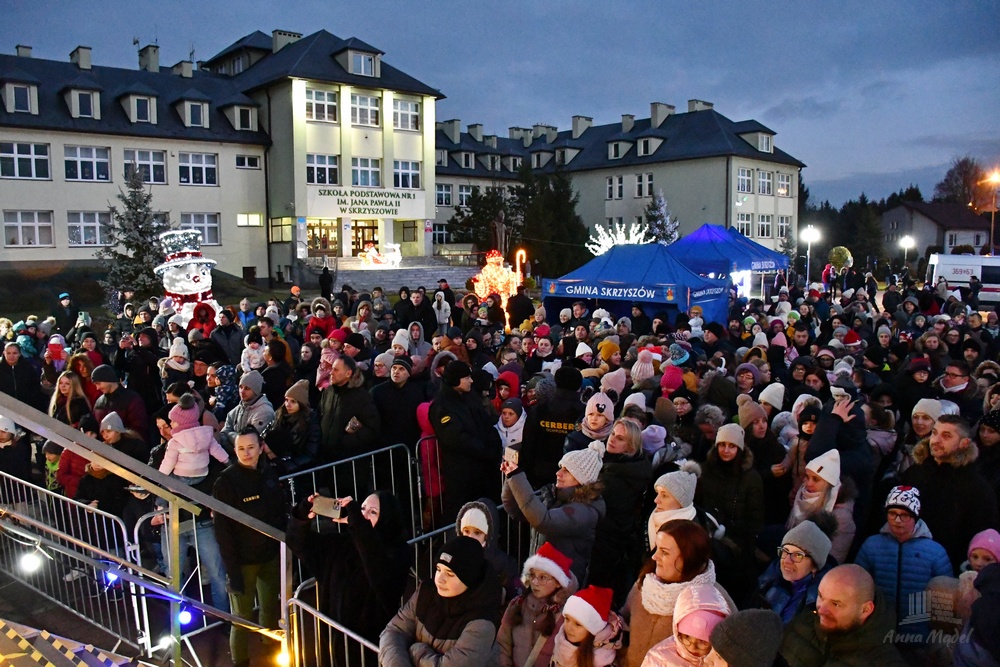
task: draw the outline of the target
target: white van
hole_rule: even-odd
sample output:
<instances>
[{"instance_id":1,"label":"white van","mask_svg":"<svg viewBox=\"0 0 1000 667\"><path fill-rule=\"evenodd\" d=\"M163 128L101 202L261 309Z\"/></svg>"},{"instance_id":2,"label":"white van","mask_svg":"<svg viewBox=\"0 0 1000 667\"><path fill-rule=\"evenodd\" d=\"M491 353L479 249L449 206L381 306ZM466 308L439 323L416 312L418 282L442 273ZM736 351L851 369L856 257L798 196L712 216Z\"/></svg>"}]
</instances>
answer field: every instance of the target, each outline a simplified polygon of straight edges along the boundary
<instances>
[{"instance_id":1,"label":"white van","mask_svg":"<svg viewBox=\"0 0 1000 667\"><path fill-rule=\"evenodd\" d=\"M950 288L964 287L968 289L970 276L977 276L982 283L979 299L981 303L1000 303L1000 256L932 254L928 262L925 280L929 285L936 285L940 277L944 277Z\"/></svg>"}]
</instances>

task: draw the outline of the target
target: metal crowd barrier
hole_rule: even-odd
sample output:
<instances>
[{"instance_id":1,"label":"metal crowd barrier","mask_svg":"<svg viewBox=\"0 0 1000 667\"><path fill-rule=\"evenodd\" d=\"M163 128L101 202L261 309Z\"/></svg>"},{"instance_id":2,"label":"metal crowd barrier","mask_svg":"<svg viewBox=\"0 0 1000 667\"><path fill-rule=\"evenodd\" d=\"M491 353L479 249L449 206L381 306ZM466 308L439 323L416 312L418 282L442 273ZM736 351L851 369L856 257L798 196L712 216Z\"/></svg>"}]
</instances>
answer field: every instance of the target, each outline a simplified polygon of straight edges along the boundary
<instances>
[{"instance_id":1,"label":"metal crowd barrier","mask_svg":"<svg viewBox=\"0 0 1000 667\"><path fill-rule=\"evenodd\" d=\"M378 663L378 645L361 636L318 611L318 599L311 604L302 599L308 590L316 591L315 579L309 579L299 586L289 604L290 639L288 649L293 667L377 667Z\"/></svg>"}]
</instances>

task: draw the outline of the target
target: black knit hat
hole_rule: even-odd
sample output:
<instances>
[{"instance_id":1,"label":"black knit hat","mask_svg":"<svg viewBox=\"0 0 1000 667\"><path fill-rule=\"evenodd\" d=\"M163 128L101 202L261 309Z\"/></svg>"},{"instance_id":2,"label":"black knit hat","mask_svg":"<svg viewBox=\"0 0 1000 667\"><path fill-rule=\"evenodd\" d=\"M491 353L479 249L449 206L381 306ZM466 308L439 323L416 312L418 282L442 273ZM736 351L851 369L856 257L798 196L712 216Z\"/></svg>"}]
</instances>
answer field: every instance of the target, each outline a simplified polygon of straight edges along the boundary
<instances>
[{"instance_id":1,"label":"black knit hat","mask_svg":"<svg viewBox=\"0 0 1000 667\"><path fill-rule=\"evenodd\" d=\"M469 588L474 588L484 579L486 567L483 547L478 540L465 536L459 536L442 547L436 559L436 564L441 564L452 570L459 579Z\"/></svg>"},{"instance_id":2,"label":"black knit hat","mask_svg":"<svg viewBox=\"0 0 1000 667\"><path fill-rule=\"evenodd\" d=\"M555 371L554 378L555 384L558 389L573 391L577 391L581 388L583 379L581 371L576 367L568 365L564 365Z\"/></svg>"},{"instance_id":3,"label":"black knit hat","mask_svg":"<svg viewBox=\"0 0 1000 667\"><path fill-rule=\"evenodd\" d=\"M366 347L366 341L364 337L359 333L352 333L346 338L345 344L348 344L360 350L364 350Z\"/></svg>"},{"instance_id":4,"label":"black knit hat","mask_svg":"<svg viewBox=\"0 0 1000 667\"><path fill-rule=\"evenodd\" d=\"M448 386L453 387L457 387L463 378L472 376L472 371L469 365L461 361L456 360L451 362L446 366L442 376L443 382Z\"/></svg>"},{"instance_id":5,"label":"black knit hat","mask_svg":"<svg viewBox=\"0 0 1000 667\"><path fill-rule=\"evenodd\" d=\"M412 360L409 356L405 355L400 355L402 356L395 357L389 367L398 365L404 368L408 373L412 374L413 370Z\"/></svg>"},{"instance_id":6,"label":"black knit hat","mask_svg":"<svg viewBox=\"0 0 1000 667\"><path fill-rule=\"evenodd\" d=\"M770 667L776 658L783 638L783 627L780 617L771 610L751 609L737 612L722 620L711 632L710 641L713 649L732 667Z\"/></svg>"}]
</instances>

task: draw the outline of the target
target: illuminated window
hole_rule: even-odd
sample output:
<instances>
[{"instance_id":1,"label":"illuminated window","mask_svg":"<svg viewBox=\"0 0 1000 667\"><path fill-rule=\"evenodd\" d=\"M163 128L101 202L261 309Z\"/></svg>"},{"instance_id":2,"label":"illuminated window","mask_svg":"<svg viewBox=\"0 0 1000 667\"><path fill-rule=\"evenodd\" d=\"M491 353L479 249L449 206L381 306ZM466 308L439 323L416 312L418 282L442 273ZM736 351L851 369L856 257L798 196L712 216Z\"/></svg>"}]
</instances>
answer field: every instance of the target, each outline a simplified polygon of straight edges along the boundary
<instances>
[{"instance_id":1,"label":"illuminated window","mask_svg":"<svg viewBox=\"0 0 1000 667\"><path fill-rule=\"evenodd\" d=\"M792 195L791 175L784 173L778 173L777 178L777 195L784 197L791 197Z\"/></svg>"},{"instance_id":2,"label":"illuminated window","mask_svg":"<svg viewBox=\"0 0 1000 667\"><path fill-rule=\"evenodd\" d=\"M380 122L380 101L378 97L363 95L351 94L351 121L353 125L375 126L379 126Z\"/></svg>"},{"instance_id":3,"label":"illuminated window","mask_svg":"<svg viewBox=\"0 0 1000 667\"><path fill-rule=\"evenodd\" d=\"M245 214L237 214L237 227L258 227L262 226L262 215L258 213L249 213Z\"/></svg>"},{"instance_id":4,"label":"illuminated window","mask_svg":"<svg viewBox=\"0 0 1000 667\"><path fill-rule=\"evenodd\" d=\"M306 116L307 120L331 122L337 122L338 116L337 100L338 100L336 92L312 89L306 88Z\"/></svg>"},{"instance_id":5,"label":"illuminated window","mask_svg":"<svg viewBox=\"0 0 1000 667\"><path fill-rule=\"evenodd\" d=\"M410 101L400 100L393 100L393 120L395 129L410 130L420 130L419 115L419 103Z\"/></svg>"},{"instance_id":6,"label":"illuminated window","mask_svg":"<svg viewBox=\"0 0 1000 667\"><path fill-rule=\"evenodd\" d=\"M89 246L108 245L110 241L108 231L110 223L110 213L106 211L69 211L67 215L69 246Z\"/></svg>"},{"instance_id":7,"label":"illuminated window","mask_svg":"<svg viewBox=\"0 0 1000 667\"><path fill-rule=\"evenodd\" d=\"M4 244L8 247L41 246L54 246L53 236L52 211L3 211L4 231Z\"/></svg>"}]
</instances>

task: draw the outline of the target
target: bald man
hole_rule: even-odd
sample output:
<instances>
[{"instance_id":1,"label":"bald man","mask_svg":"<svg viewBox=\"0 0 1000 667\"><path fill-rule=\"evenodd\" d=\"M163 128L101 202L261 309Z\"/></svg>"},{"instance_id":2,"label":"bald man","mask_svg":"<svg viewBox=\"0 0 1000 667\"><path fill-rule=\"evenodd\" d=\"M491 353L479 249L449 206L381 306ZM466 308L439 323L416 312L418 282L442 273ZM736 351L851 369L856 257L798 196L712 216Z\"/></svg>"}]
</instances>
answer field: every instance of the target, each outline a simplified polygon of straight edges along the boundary
<instances>
[{"instance_id":1,"label":"bald man","mask_svg":"<svg viewBox=\"0 0 1000 667\"><path fill-rule=\"evenodd\" d=\"M815 610L807 609L796 616L786 628L780 654L793 667L811 667L863 665L877 664L881 667L902 667L906 664L892 643L894 638L895 616L892 608L876 590L872 577L862 568L852 563L831 569L820 582Z\"/></svg>"}]
</instances>

